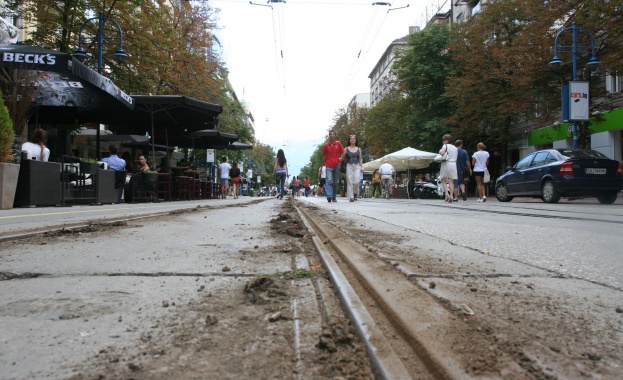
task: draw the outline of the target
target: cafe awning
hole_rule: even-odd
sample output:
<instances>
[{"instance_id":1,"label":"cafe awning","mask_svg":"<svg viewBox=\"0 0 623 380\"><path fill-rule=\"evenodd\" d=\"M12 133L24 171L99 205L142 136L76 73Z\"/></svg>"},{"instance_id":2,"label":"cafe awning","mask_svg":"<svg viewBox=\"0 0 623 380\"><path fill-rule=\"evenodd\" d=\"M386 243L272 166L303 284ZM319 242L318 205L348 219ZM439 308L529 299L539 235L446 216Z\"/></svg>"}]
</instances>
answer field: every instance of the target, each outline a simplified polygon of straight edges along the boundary
<instances>
[{"instance_id":1,"label":"cafe awning","mask_svg":"<svg viewBox=\"0 0 623 380\"><path fill-rule=\"evenodd\" d=\"M253 145L236 141L226 145L228 144L221 145L217 145L212 148L216 149L235 150L249 150L253 148Z\"/></svg>"},{"instance_id":2,"label":"cafe awning","mask_svg":"<svg viewBox=\"0 0 623 380\"><path fill-rule=\"evenodd\" d=\"M183 96L175 95L132 95L135 106L134 111L121 113L118 116L118 120L110 124L109 128L119 133L136 134L150 133L153 143L169 146L176 145L171 142L191 132L215 128L218 122L217 116L222 112L222 106Z\"/></svg>"},{"instance_id":3,"label":"cafe awning","mask_svg":"<svg viewBox=\"0 0 623 380\"><path fill-rule=\"evenodd\" d=\"M196 149L212 149L216 146L221 145L227 145L236 141L240 138L237 135L218 131L219 130L201 130L199 131L191 132L175 139L171 144L180 147Z\"/></svg>"},{"instance_id":4,"label":"cafe awning","mask_svg":"<svg viewBox=\"0 0 623 380\"><path fill-rule=\"evenodd\" d=\"M31 88L32 104L32 113L31 118L38 124L69 124L94 122L99 123L105 123L121 110L133 110L133 99L116 86L111 80L90 69L79 61L68 54L33 46L16 44L0 47L0 68L3 76L13 81L24 83Z\"/></svg>"}]
</instances>

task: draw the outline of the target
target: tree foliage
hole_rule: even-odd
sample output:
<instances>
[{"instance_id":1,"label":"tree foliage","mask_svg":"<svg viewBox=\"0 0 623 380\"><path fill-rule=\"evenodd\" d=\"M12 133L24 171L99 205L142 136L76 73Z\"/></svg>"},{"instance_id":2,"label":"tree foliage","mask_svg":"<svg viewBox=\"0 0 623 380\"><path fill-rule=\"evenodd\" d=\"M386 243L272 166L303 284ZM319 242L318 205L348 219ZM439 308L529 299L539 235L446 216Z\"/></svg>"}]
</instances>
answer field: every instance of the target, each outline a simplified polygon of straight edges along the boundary
<instances>
[{"instance_id":1,"label":"tree foliage","mask_svg":"<svg viewBox=\"0 0 623 380\"><path fill-rule=\"evenodd\" d=\"M154 94L179 94L215 103L223 89L223 84L219 75L218 62L209 59L208 53L214 40L211 30L215 27L215 11L208 2L172 2L162 0L148 1L142 0L31 0L23 8L24 0L7 1L6 8L24 18L26 26L33 31L26 43L71 53L77 49L79 31L82 25L82 48L90 55L85 62L94 68L98 57L95 39L98 33L98 19L86 22L88 18L97 17L99 12L118 23L123 33L123 48L129 57L125 63L114 62L113 54L118 48L118 29L112 21L105 21L103 53L102 58L105 74L127 93Z\"/></svg>"},{"instance_id":2,"label":"tree foliage","mask_svg":"<svg viewBox=\"0 0 623 380\"><path fill-rule=\"evenodd\" d=\"M405 143L408 137L407 118L410 111L410 103L399 91L391 91L373 107L369 111L367 115L367 123L365 129L370 155L375 159L402 148L406 146Z\"/></svg>"},{"instance_id":3,"label":"tree foliage","mask_svg":"<svg viewBox=\"0 0 623 380\"><path fill-rule=\"evenodd\" d=\"M599 75L606 71L613 72L620 66L622 51L622 13L620 3L605 0L557 2L545 2L533 0L509 0L496 2L487 2L479 13L469 21L454 28L450 46L450 52L457 68L456 74L449 78L448 94L456 108L456 112L449 120L457 130L476 139L488 139L490 143L504 147L524 131L552 124L559 118L560 102L560 85L571 78L571 55L565 55L559 57L568 63L557 69L547 65L553 56L554 38L559 31L573 22L593 33L597 41L597 54L603 65L600 71L593 75L583 67L590 57L580 53L578 60L578 79L592 79L591 93L594 98L604 95L603 83L599 81ZM558 45L571 46L572 32L560 34ZM591 45L585 34L579 34L578 46Z\"/></svg>"},{"instance_id":4,"label":"tree foliage","mask_svg":"<svg viewBox=\"0 0 623 380\"><path fill-rule=\"evenodd\" d=\"M550 118L559 103L559 90L553 89L553 75L547 64L551 58L551 48L553 41L549 32L552 26L552 15L545 3L532 0L512 0L501 2L488 2L479 14L453 30L454 34L450 44L450 51L457 69L456 75L450 76L447 95L452 99L456 111L449 121L455 126L455 130L475 140L488 138L490 143L505 146L511 140L510 128L526 118L534 116L537 111L545 118Z\"/></svg>"}]
</instances>

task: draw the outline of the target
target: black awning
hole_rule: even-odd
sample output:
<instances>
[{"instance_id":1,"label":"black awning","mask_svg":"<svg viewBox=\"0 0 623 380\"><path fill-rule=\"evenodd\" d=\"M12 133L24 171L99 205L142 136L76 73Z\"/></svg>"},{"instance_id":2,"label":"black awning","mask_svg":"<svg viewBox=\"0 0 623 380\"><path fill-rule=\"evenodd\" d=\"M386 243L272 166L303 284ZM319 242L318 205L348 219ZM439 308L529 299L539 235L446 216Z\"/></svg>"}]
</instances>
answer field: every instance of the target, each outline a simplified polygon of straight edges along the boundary
<instances>
[{"instance_id":1,"label":"black awning","mask_svg":"<svg viewBox=\"0 0 623 380\"><path fill-rule=\"evenodd\" d=\"M173 95L132 95L135 107L133 111L118 113L116 121L110 123L109 128L117 133L130 134L142 134L149 133L154 144L169 146L176 145L172 142L191 132L216 128L218 115L222 112L222 106L183 96Z\"/></svg>"},{"instance_id":2,"label":"black awning","mask_svg":"<svg viewBox=\"0 0 623 380\"><path fill-rule=\"evenodd\" d=\"M0 47L0 67L3 71L3 76L13 82L12 86L22 83L31 90L32 108L31 120L35 120L37 124L69 124L93 122L105 123L112 119L112 117L125 109L129 110L133 108L133 99L122 91L109 79L95 72L68 54L27 45L11 45ZM9 99L6 101L22 101L19 99Z\"/></svg>"},{"instance_id":3,"label":"black awning","mask_svg":"<svg viewBox=\"0 0 623 380\"><path fill-rule=\"evenodd\" d=\"M222 106L183 96L171 95L133 95L135 109L131 112L119 115L119 120L110 124L110 129L119 133L136 134L143 134L147 132L153 135L156 143L170 145L167 140L182 136L190 132L215 128L217 124L217 117L222 111Z\"/></svg>"}]
</instances>

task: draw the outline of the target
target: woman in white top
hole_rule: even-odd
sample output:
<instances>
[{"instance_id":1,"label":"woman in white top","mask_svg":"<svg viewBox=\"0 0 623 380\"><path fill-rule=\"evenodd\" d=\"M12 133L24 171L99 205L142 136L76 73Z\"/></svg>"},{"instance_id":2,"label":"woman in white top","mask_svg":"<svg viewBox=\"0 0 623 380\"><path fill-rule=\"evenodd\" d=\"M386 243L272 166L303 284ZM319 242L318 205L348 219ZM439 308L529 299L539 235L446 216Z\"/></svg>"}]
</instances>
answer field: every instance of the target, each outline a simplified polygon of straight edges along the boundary
<instances>
[{"instance_id":1,"label":"woman in white top","mask_svg":"<svg viewBox=\"0 0 623 380\"><path fill-rule=\"evenodd\" d=\"M476 181L478 195L479 197L478 202L486 202L485 187L483 179L484 179L484 173L487 169L487 167L489 160L489 153L485 150L486 146L480 141L477 145L478 151L473 154L472 157L473 175Z\"/></svg>"},{"instance_id":2,"label":"woman in white top","mask_svg":"<svg viewBox=\"0 0 623 380\"><path fill-rule=\"evenodd\" d=\"M452 143L452 135L447 134L442 137L442 141L444 145L439 152L439 154L444 155L447 151L448 155L448 159L442 162L440 171L441 183L446 194L446 202L453 202L452 194L454 193L454 180L458 179L456 164L458 154L458 150ZM447 183L449 184L449 189L446 184Z\"/></svg>"},{"instance_id":3,"label":"woman in white top","mask_svg":"<svg viewBox=\"0 0 623 380\"><path fill-rule=\"evenodd\" d=\"M24 143L22 146L22 151L26 150L30 152L32 160L48 161L50 153L50 151L45 145L46 137L46 133L43 129L37 128L34 132L29 142Z\"/></svg>"}]
</instances>

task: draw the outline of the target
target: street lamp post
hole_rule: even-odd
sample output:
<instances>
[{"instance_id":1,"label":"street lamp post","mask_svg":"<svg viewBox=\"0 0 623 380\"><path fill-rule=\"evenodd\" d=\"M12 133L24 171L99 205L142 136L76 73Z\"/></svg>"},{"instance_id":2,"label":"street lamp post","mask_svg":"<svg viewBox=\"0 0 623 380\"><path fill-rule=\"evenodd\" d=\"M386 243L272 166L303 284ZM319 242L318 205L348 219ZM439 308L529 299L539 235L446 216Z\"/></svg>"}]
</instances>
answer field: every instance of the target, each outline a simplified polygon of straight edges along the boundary
<instances>
[{"instance_id":1,"label":"street lamp post","mask_svg":"<svg viewBox=\"0 0 623 380\"><path fill-rule=\"evenodd\" d=\"M118 39L118 50L112 55L117 61L122 62L127 58L127 54L124 52L122 44L122 31L120 25L114 20L108 17L105 17L103 12L99 12L98 16L85 20L80 27L78 35L78 48L72 55L80 59L87 57L87 53L82 49L82 33L85 26L92 21L97 20L98 24L98 32L96 38L92 39L97 42L97 53L98 65L97 70L99 74L102 74L103 64L103 54L102 52L104 44L116 44L116 40ZM104 37L104 26L106 21L110 21L116 26L118 37L111 40L114 42L108 42ZM100 157L100 131L99 124L96 133L96 155L99 160Z\"/></svg>"},{"instance_id":2,"label":"street lamp post","mask_svg":"<svg viewBox=\"0 0 623 380\"><path fill-rule=\"evenodd\" d=\"M558 53L572 54L572 81L577 81L577 60L578 54L585 54L590 53L591 57L587 64L590 68L595 67L600 64L599 60L596 58L594 38L588 30L580 27L574 22L571 27L564 28L557 33L554 44L554 58L548 63L551 65L560 65L563 61L558 57ZM558 40L559 36L566 31L572 31L572 46L559 45ZM570 117L568 121L573 121L573 148L578 149L578 118L571 119ZM580 31L584 32L590 40L590 46L586 45L582 45L578 46L578 32ZM586 101L588 105L588 96L587 94ZM585 119L588 120L588 112Z\"/></svg>"}]
</instances>

